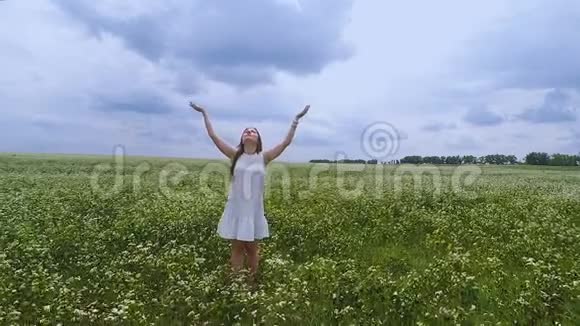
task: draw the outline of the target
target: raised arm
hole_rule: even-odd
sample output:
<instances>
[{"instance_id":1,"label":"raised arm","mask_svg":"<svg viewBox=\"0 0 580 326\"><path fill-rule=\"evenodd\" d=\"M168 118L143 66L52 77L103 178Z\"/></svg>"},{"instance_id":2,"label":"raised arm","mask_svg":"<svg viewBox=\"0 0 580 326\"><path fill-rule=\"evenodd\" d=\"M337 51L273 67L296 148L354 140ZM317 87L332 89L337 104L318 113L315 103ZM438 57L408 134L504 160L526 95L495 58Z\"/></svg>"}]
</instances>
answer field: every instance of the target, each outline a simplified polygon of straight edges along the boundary
<instances>
[{"instance_id":1,"label":"raised arm","mask_svg":"<svg viewBox=\"0 0 580 326\"><path fill-rule=\"evenodd\" d=\"M236 151L233 147L229 145L220 138L217 135L214 131L210 121L207 113L205 109L191 102L190 101L190 106L196 111L202 113L204 120L204 122L208 135L212 140L218 149L226 156L231 159L235 156Z\"/></svg>"},{"instance_id":2,"label":"raised arm","mask_svg":"<svg viewBox=\"0 0 580 326\"><path fill-rule=\"evenodd\" d=\"M292 123L290 129L287 134L285 138L281 143L270 149L264 152L264 159L266 164L270 162L279 156L291 143L294 137L297 126L299 121L308 111L310 107L308 104L295 118Z\"/></svg>"}]
</instances>

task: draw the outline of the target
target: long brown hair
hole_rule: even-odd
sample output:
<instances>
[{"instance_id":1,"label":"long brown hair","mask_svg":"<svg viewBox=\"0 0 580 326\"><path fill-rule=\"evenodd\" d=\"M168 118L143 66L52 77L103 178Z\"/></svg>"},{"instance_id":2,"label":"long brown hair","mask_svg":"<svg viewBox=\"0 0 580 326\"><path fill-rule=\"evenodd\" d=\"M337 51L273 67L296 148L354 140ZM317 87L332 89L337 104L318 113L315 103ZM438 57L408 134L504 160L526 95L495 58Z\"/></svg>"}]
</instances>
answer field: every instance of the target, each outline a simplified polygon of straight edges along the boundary
<instances>
[{"instance_id":1,"label":"long brown hair","mask_svg":"<svg viewBox=\"0 0 580 326\"><path fill-rule=\"evenodd\" d=\"M238 159L244 153L243 132L242 135L240 139L240 142L237 148L237 150L232 160L232 163L230 168L230 172L233 177L234 171L234 169ZM258 136L258 140L256 149L256 153L260 153L262 150L262 143L261 136L257 128L251 128L257 131L256 132ZM248 129L250 128L245 128L244 131Z\"/></svg>"}]
</instances>

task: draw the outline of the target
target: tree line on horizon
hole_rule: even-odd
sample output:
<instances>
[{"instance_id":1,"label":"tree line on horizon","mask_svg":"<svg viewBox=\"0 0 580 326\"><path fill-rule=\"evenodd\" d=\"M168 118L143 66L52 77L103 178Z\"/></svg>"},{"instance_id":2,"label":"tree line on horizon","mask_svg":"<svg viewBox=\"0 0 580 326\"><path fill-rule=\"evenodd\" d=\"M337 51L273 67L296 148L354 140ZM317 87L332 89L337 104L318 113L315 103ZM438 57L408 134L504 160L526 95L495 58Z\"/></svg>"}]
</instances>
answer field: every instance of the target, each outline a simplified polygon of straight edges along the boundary
<instances>
[{"instance_id":1,"label":"tree line on horizon","mask_svg":"<svg viewBox=\"0 0 580 326\"><path fill-rule=\"evenodd\" d=\"M522 164L535 165L570 166L580 166L580 153L576 155L562 154L558 153L554 154L550 154L543 152L530 152L520 162L515 155L494 154L477 157L472 155L438 156L417 156L419 155L406 156L402 158L388 161L353 159L329 160L325 159L313 159L308 162L312 163L342 163L365 164L448 164L452 165L467 164L481 164L504 165Z\"/></svg>"}]
</instances>

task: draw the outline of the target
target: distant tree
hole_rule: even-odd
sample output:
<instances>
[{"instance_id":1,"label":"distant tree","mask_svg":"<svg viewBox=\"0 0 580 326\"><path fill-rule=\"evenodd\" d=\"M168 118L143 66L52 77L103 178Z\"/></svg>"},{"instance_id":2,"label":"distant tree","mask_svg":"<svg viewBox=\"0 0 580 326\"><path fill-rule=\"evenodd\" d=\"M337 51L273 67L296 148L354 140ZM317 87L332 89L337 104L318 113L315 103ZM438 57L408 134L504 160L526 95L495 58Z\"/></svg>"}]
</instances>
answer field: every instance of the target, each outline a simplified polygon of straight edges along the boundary
<instances>
[{"instance_id":1,"label":"distant tree","mask_svg":"<svg viewBox=\"0 0 580 326\"><path fill-rule=\"evenodd\" d=\"M341 159L343 160L339 160L338 163L351 164L365 164L366 162L365 160L361 159Z\"/></svg>"},{"instance_id":2,"label":"distant tree","mask_svg":"<svg viewBox=\"0 0 580 326\"><path fill-rule=\"evenodd\" d=\"M531 152L524 157L520 162L515 155L494 154L490 154L478 157L472 155L438 156L427 156L423 157L418 155L406 156L399 160L392 160L388 162L383 162L380 164L422 164L452 164L456 165L461 164L487 164L502 165L509 164L511 165L523 162L532 165L576 166L580 166L580 153L577 155L562 154L558 153L550 155L544 152ZM351 163L365 163L365 161L357 160L342 160ZM368 160L366 164L377 164L377 160Z\"/></svg>"},{"instance_id":3,"label":"distant tree","mask_svg":"<svg viewBox=\"0 0 580 326\"><path fill-rule=\"evenodd\" d=\"M490 155L486 155L479 158L480 163L485 164L507 164L509 163L514 164L517 160L517 159L514 155L492 154Z\"/></svg>"},{"instance_id":4,"label":"distant tree","mask_svg":"<svg viewBox=\"0 0 580 326\"><path fill-rule=\"evenodd\" d=\"M420 156L406 156L400 160L400 163L403 164L407 163L408 164L418 164L422 163L422 157Z\"/></svg>"},{"instance_id":5,"label":"distant tree","mask_svg":"<svg viewBox=\"0 0 580 326\"><path fill-rule=\"evenodd\" d=\"M475 156L471 155L467 155L463 157L463 163L466 164L476 164L477 162L477 158Z\"/></svg>"},{"instance_id":6,"label":"distant tree","mask_svg":"<svg viewBox=\"0 0 580 326\"><path fill-rule=\"evenodd\" d=\"M525 160L526 164L535 165L546 165L550 162L550 157L547 153L543 152L531 152L526 155Z\"/></svg>"},{"instance_id":7,"label":"distant tree","mask_svg":"<svg viewBox=\"0 0 580 326\"><path fill-rule=\"evenodd\" d=\"M429 157L424 157L423 160L424 163L433 164L443 164L444 162L445 161L440 158L442 157L436 156L427 156Z\"/></svg>"},{"instance_id":8,"label":"distant tree","mask_svg":"<svg viewBox=\"0 0 580 326\"><path fill-rule=\"evenodd\" d=\"M487 155L486 157L486 161L490 164L501 164L500 157L501 156L497 154L493 154L491 155Z\"/></svg>"},{"instance_id":9,"label":"distant tree","mask_svg":"<svg viewBox=\"0 0 580 326\"><path fill-rule=\"evenodd\" d=\"M560 166L574 166L576 165L577 157L574 155L560 154L559 153L551 155L549 164L551 165Z\"/></svg>"},{"instance_id":10,"label":"distant tree","mask_svg":"<svg viewBox=\"0 0 580 326\"><path fill-rule=\"evenodd\" d=\"M445 159L445 164L461 164L462 160L462 157L460 156L447 156Z\"/></svg>"}]
</instances>

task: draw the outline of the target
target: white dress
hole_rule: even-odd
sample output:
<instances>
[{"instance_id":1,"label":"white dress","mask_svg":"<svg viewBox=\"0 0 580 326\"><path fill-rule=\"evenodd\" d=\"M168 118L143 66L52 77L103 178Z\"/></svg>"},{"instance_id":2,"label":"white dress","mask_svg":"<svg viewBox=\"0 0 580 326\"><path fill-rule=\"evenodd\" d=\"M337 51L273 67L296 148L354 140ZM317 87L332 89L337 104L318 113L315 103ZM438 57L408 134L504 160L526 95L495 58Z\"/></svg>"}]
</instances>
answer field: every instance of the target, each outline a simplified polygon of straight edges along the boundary
<instances>
[{"instance_id":1,"label":"white dress","mask_svg":"<svg viewBox=\"0 0 580 326\"><path fill-rule=\"evenodd\" d=\"M258 239L262 239L269 236L269 229L267 221L264 214L264 191L266 170L263 153L249 154L243 153L238 159L235 166L233 177L231 181L226 205L218 225L217 232L222 238L229 239L235 239L245 241L253 241Z\"/></svg>"}]
</instances>

